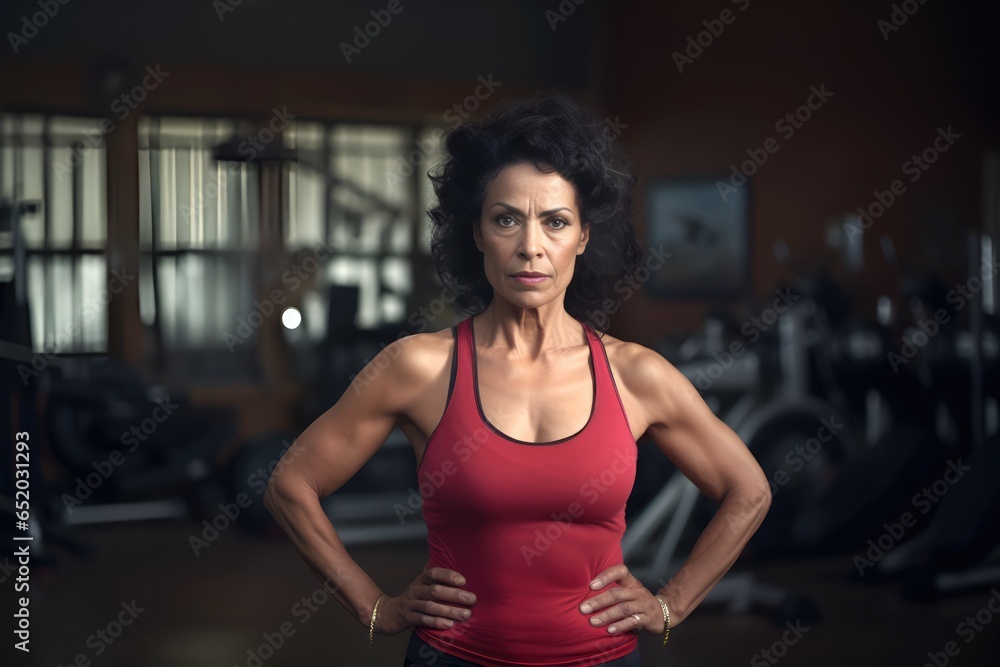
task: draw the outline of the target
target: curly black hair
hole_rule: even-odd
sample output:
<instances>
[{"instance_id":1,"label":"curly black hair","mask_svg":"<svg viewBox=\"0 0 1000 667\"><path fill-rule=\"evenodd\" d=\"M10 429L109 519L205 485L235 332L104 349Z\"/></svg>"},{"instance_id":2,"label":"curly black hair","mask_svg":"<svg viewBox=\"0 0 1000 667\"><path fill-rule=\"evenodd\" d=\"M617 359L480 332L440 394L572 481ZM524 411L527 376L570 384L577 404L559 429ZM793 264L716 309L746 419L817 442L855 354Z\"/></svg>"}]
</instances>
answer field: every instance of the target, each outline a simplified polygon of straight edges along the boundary
<instances>
[{"instance_id":1,"label":"curly black hair","mask_svg":"<svg viewBox=\"0 0 1000 667\"><path fill-rule=\"evenodd\" d=\"M485 275L482 253L476 248L472 228L479 223L485 194L491 181L508 165L528 162L547 174L555 171L574 185L581 210L581 221L591 229L586 251L576 257L575 271L563 302L568 314L583 322L588 308L600 308L605 300L615 297L614 286L618 280L636 270L643 254L632 224L633 191L637 178L627 158L616 156L610 128L566 93L557 90L540 93L531 98L507 103L481 121L464 124L451 130L444 139L445 159L429 172L438 203L427 211L432 220L431 250L441 282L455 291L457 307L469 314L481 313L493 298L493 290Z\"/></svg>"}]
</instances>

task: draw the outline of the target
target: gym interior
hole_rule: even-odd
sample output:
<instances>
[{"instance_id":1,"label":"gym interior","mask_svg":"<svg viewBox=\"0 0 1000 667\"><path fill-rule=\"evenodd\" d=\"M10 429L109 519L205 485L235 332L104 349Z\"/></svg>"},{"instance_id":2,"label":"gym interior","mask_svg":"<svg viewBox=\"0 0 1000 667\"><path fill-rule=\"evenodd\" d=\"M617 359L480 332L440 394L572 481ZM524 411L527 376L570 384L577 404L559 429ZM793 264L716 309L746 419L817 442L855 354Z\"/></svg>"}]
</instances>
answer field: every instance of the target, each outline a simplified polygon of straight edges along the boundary
<instances>
[{"instance_id":1,"label":"gym interior","mask_svg":"<svg viewBox=\"0 0 1000 667\"><path fill-rule=\"evenodd\" d=\"M442 158L442 133L544 89L564 89L599 114L637 173L635 229L647 256L618 299L591 316L612 335L654 349L676 366L750 449L771 483L771 510L730 571L664 646L653 633L639 636L644 665L984 665L1000 656L1000 451L996 243L1000 240L1000 11L996 2L692 2L573 0L410 3L237 0L152 4L115 1L13 0L0 8L6 45L0 50L0 452L0 579L4 665L170 667L400 665L410 632L375 638L326 591L262 503L266 484L297 435L336 402L383 348L401 336L447 329L465 317L436 274L427 211L436 196L426 173ZM401 591L428 559L413 449L398 428L351 480L321 503L351 557L391 596ZM717 507L654 446L640 440L638 474L626 508L625 563L650 587L676 573Z\"/></svg>"}]
</instances>

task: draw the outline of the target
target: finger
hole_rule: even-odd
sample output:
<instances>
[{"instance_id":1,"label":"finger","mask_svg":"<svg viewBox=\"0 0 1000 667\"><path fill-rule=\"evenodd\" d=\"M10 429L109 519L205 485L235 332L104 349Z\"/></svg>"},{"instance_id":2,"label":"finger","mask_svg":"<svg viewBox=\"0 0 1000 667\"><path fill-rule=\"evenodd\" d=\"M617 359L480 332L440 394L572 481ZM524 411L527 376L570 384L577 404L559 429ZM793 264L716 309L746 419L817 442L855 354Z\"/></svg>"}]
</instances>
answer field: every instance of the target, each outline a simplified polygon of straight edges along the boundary
<instances>
[{"instance_id":1,"label":"finger","mask_svg":"<svg viewBox=\"0 0 1000 667\"><path fill-rule=\"evenodd\" d=\"M642 614L636 613L614 622L608 628L608 632L614 634L632 631L641 629L645 625Z\"/></svg>"},{"instance_id":2,"label":"finger","mask_svg":"<svg viewBox=\"0 0 1000 667\"><path fill-rule=\"evenodd\" d=\"M616 599L603 604L599 607L591 607L590 612L598 612L591 619L591 623L596 626L604 625L629 616L636 613L642 613L642 606L635 598L630 595L628 590L617 586L613 591L598 597L606 600L605 595L619 595ZM584 608L599 598L595 598L582 604L581 609L585 614Z\"/></svg>"},{"instance_id":3,"label":"finger","mask_svg":"<svg viewBox=\"0 0 1000 667\"><path fill-rule=\"evenodd\" d=\"M420 612L414 611L410 614L413 620L412 624L427 627L441 629L447 629L453 627L456 621L448 618L427 614Z\"/></svg>"},{"instance_id":4,"label":"finger","mask_svg":"<svg viewBox=\"0 0 1000 667\"><path fill-rule=\"evenodd\" d=\"M601 572L591 583L591 588L595 590L605 587L609 583L613 581L618 581L627 576L631 576L625 564L617 564Z\"/></svg>"},{"instance_id":5,"label":"finger","mask_svg":"<svg viewBox=\"0 0 1000 667\"><path fill-rule=\"evenodd\" d=\"M593 613L614 605L637 600L640 594L635 587L629 587L618 585L610 588L606 591L584 601L579 608L582 613Z\"/></svg>"},{"instance_id":6,"label":"finger","mask_svg":"<svg viewBox=\"0 0 1000 667\"><path fill-rule=\"evenodd\" d=\"M424 583L429 583L439 582L449 584L455 586L461 586L466 583L466 579L459 572L445 568L436 567L423 571L422 576Z\"/></svg>"},{"instance_id":7,"label":"finger","mask_svg":"<svg viewBox=\"0 0 1000 667\"><path fill-rule=\"evenodd\" d=\"M427 600L418 602L423 612L429 615L443 617L460 621L468 620L471 616L471 611L467 608L451 606L432 600Z\"/></svg>"},{"instance_id":8,"label":"finger","mask_svg":"<svg viewBox=\"0 0 1000 667\"><path fill-rule=\"evenodd\" d=\"M426 588L429 599L470 605L475 603L477 599L473 593L451 586L444 584L435 583L430 585Z\"/></svg>"}]
</instances>

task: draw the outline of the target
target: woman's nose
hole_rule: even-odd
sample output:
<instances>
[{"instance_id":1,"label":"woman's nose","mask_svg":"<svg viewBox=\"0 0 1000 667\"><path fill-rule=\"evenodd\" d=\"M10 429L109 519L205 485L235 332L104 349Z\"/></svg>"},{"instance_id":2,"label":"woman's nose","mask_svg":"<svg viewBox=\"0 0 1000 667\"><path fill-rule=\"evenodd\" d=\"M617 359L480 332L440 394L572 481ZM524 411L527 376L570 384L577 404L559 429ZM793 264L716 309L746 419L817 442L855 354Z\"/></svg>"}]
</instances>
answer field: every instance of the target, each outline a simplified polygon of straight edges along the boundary
<instances>
[{"instance_id":1,"label":"woman's nose","mask_svg":"<svg viewBox=\"0 0 1000 667\"><path fill-rule=\"evenodd\" d=\"M538 255L540 251L540 236L541 232L536 224L528 224L523 227L519 252L526 257L532 257Z\"/></svg>"}]
</instances>

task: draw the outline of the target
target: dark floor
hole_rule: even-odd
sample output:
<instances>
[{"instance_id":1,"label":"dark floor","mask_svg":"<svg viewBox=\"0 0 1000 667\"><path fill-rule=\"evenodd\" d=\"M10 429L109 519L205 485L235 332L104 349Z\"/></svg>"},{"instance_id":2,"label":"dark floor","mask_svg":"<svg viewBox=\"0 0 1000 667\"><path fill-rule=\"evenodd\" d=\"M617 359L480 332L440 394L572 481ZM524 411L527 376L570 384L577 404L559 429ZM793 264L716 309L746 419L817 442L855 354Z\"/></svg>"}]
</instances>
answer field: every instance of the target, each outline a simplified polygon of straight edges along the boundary
<instances>
[{"instance_id":1,"label":"dark floor","mask_svg":"<svg viewBox=\"0 0 1000 667\"><path fill-rule=\"evenodd\" d=\"M267 539L230 527L196 557L187 540L202 528L199 524L164 521L76 528L76 534L94 548L93 560L82 561L53 549L59 564L53 568L35 567L32 574L38 595L32 602L32 661L0 662L51 667L74 664L107 667L269 667L400 666L411 630L393 637L377 636L374 647L368 645L367 631L331 598L306 618L298 601L319 588L319 582L283 536ZM990 593L965 595L928 605L905 602L898 594L898 585L873 586L850 581L851 554L808 561L772 564L753 568L760 579L812 594L824 616L793 644L781 643L787 628L761 615L737 615L702 607L675 630L665 648L652 634L643 634L640 642L644 665L698 666L709 665L900 665L949 664L961 666L1000 664L1000 618L974 633L958 627L966 617L986 608ZM422 542L350 549L353 556L388 593L401 591L426 562L426 547ZM132 600L142 610L110 645L91 635L113 621ZM275 633L284 622L295 631L274 654L257 661L248 652L264 643L263 633ZM942 652L951 640L958 649L954 658L941 653L934 664L927 654ZM779 642L770 658L760 652Z\"/></svg>"}]
</instances>

